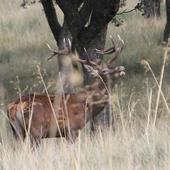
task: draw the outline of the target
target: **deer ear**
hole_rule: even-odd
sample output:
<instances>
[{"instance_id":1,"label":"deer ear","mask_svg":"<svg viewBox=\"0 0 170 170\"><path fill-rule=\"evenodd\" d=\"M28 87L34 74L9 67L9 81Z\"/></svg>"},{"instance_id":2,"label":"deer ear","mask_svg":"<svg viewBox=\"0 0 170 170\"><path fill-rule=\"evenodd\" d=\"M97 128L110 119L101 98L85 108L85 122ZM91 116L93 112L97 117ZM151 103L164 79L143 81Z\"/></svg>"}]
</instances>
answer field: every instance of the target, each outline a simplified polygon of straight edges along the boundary
<instances>
[{"instance_id":1,"label":"deer ear","mask_svg":"<svg viewBox=\"0 0 170 170\"><path fill-rule=\"evenodd\" d=\"M84 65L84 67L87 71L88 73L94 77L97 77L99 74L97 70L96 70L92 67L88 65Z\"/></svg>"}]
</instances>

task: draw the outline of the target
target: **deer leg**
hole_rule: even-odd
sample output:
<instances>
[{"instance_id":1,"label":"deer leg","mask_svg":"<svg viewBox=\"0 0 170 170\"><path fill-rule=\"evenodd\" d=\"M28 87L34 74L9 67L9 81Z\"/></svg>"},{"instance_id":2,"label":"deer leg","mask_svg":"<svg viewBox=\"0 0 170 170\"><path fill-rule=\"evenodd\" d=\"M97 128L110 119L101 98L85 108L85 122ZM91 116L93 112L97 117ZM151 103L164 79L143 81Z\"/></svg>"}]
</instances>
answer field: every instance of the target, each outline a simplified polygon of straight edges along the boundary
<instances>
[{"instance_id":1,"label":"deer leg","mask_svg":"<svg viewBox=\"0 0 170 170\"><path fill-rule=\"evenodd\" d=\"M74 143L76 139L78 136L78 130L72 130L69 132L67 132L66 136L66 140L72 143Z\"/></svg>"},{"instance_id":2,"label":"deer leg","mask_svg":"<svg viewBox=\"0 0 170 170\"><path fill-rule=\"evenodd\" d=\"M94 122L94 118L92 118L90 125L91 132L92 136L96 130L95 123Z\"/></svg>"},{"instance_id":3,"label":"deer leg","mask_svg":"<svg viewBox=\"0 0 170 170\"><path fill-rule=\"evenodd\" d=\"M35 148L34 147L36 148L39 147L39 146L41 142L41 138L39 137L30 137L31 148Z\"/></svg>"},{"instance_id":4,"label":"deer leg","mask_svg":"<svg viewBox=\"0 0 170 170\"><path fill-rule=\"evenodd\" d=\"M30 130L30 134L31 138L30 136L31 144L33 147L34 145L37 146L40 144L41 139L47 136L47 128L44 124L44 126L42 125L38 125L40 126L34 125L36 126L32 126Z\"/></svg>"},{"instance_id":5,"label":"deer leg","mask_svg":"<svg viewBox=\"0 0 170 170\"><path fill-rule=\"evenodd\" d=\"M22 126L18 120L19 119L16 119L10 123L11 128L14 136L16 140L20 140L24 139L25 136L23 127Z\"/></svg>"}]
</instances>

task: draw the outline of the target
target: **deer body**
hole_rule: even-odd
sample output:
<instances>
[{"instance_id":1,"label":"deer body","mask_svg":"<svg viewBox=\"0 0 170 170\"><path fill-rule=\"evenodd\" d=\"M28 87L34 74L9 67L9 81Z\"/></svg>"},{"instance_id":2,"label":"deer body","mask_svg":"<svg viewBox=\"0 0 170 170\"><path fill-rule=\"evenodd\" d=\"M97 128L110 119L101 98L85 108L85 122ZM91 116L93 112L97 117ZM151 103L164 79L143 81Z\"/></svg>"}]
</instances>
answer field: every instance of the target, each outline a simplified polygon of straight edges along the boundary
<instances>
[{"instance_id":1,"label":"deer body","mask_svg":"<svg viewBox=\"0 0 170 170\"><path fill-rule=\"evenodd\" d=\"M39 140L42 138L53 137L65 137L70 140L74 140L77 136L78 130L83 129L85 125L90 119L98 114L104 107L107 102L108 96L109 95L105 95L105 90L98 87L98 85L94 83L86 89L82 91L75 93L60 95L56 96L38 95L33 95L23 96L19 99L9 104L8 109L8 115L13 132L15 137L24 139L25 138L29 128L29 122L30 124L30 135L32 139ZM60 101L59 106L55 114L53 108L54 106L54 100L55 96ZM93 110L93 112L90 111Z\"/></svg>"},{"instance_id":2,"label":"deer body","mask_svg":"<svg viewBox=\"0 0 170 170\"><path fill-rule=\"evenodd\" d=\"M38 141L42 138L53 137L64 137L69 140L74 141L78 134L78 130L82 129L88 121L98 115L108 102L109 96L107 86L109 76L109 83L112 87L114 84L116 79L120 77L125 74L123 66L113 66L113 63L123 49L124 43L120 38L120 43L121 47L116 47L113 41L113 48L98 52L105 54L114 53L115 55L104 67L100 64L93 62L89 60L84 60L74 57L74 55L71 55L73 60L80 62L94 77L94 81L90 85L85 87L85 89L79 92L68 94L62 94L57 96L37 95L31 95L23 96L19 99L10 103L7 109L8 113L8 117L13 131L16 138L24 139L28 134L32 140ZM61 51L54 50L48 45L50 50L52 51L52 57L56 55L67 55L70 53L71 47L65 49Z\"/></svg>"}]
</instances>

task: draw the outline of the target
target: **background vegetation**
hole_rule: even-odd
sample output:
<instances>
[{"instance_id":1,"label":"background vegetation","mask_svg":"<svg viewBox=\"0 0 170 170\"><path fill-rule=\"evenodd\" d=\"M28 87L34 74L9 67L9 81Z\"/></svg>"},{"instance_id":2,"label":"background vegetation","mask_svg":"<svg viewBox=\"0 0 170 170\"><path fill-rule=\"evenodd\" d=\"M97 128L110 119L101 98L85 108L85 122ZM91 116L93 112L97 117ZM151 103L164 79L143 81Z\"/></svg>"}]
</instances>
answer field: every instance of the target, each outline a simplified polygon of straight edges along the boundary
<instances>
[{"instance_id":1,"label":"background vegetation","mask_svg":"<svg viewBox=\"0 0 170 170\"><path fill-rule=\"evenodd\" d=\"M54 58L52 61L47 61L49 52L44 43L48 43L55 48L55 43L43 12L41 4L37 3L26 9L20 7L20 0L14 0L13 2L0 0L0 79L1 119L0 130L1 134L0 155L0 169L60 169L111 169L122 170L127 169L131 170L144 169L163 169L167 170L170 166L170 144L170 130L169 126L170 122L170 118L162 98L160 99L158 111L156 109L157 105L156 102L158 89L149 70L147 73L140 61L144 59L149 62L156 76L159 80L164 54L164 48L160 45L162 40L165 23L164 5L162 2L162 14L159 20L148 20L142 17L140 13L136 12L120 16L124 20L124 24L120 27L115 27L111 22L109 26L108 39L106 46L110 46L110 42L109 35L116 37L118 33L126 43L126 48L117 62L120 63L126 67L126 75L116 86L113 90L112 99L113 99L115 122L115 130L108 130L104 133L98 132L93 139L85 129L81 134L79 138L75 144L70 144L60 139L51 139L43 140L43 144L37 149L32 151L26 143L17 144L12 140L11 133L6 122L6 104L12 99L18 97L18 93L25 94L31 92L44 92L42 83L37 72L37 64L41 68L45 81L50 93L54 93L57 74L57 65ZM169 74L169 59L167 59L164 76L162 89L168 105L170 97ZM129 8L136 6L136 1L128 0L127 3ZM61 14L60 20L62 23L62 13L58 10ZM156 125L154 117L156 117Z\"/></svg>"}]
</instances>

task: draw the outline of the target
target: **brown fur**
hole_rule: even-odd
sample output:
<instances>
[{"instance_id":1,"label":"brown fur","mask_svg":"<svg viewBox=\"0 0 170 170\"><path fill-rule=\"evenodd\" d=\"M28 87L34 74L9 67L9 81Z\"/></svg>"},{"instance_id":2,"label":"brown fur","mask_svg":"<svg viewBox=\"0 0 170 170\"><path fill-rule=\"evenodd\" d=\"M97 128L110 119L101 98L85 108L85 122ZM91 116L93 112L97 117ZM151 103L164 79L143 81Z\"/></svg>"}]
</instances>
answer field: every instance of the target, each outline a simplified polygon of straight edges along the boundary
<instances>
[{"instance_id":1,"label":"brown fur","mask_svg":"<svg viewBox=\"0 0 170 170\"><path fill-rule=\"evenodd\" d=\"M38 140L42 138L51 137L61 137L59 136L65 137L70 140L74 140L77 136L79 130L83 128L88 120L91 118L90 107L90 103L92 103L91 97L95 99L95 101L100 100L102 96L100 94L91 96L90 94L92 94L90 89L90 91L83 91L73 94L66 94L63 96L55 96L58 97L60 101L60 105L56 114L55 113L59 127L58 130L57 125L54 115L53 110L51 107L51 103L54 107L54 96L49 96L49 98L45 95L35 95L23 96L19 99L9 104L8 109L8 115L14 134L18 138L25 138L28 131L29 123L32 113L32 118L30 128L30 135L33 139ZM100 105L99 109L101 109L105 106ZM26 126L26 130L24 129L24 125ZM64 100L67 99L67 102ZM49 100L50 97L50 102Z\"/></svg>"}]
</instances>

